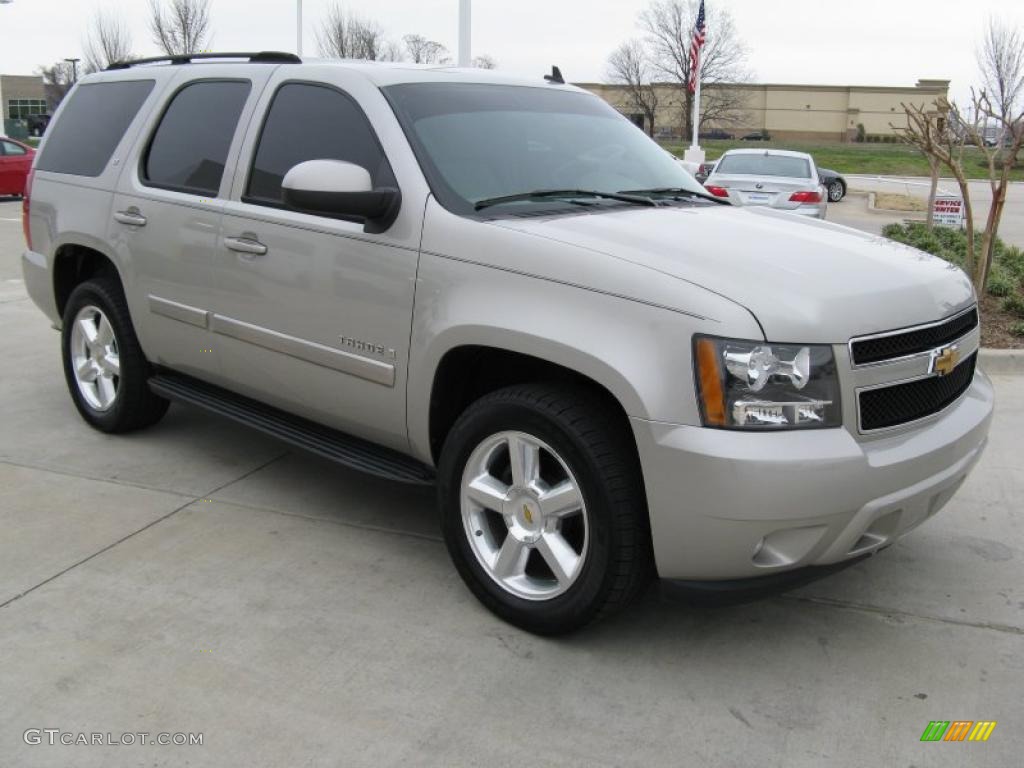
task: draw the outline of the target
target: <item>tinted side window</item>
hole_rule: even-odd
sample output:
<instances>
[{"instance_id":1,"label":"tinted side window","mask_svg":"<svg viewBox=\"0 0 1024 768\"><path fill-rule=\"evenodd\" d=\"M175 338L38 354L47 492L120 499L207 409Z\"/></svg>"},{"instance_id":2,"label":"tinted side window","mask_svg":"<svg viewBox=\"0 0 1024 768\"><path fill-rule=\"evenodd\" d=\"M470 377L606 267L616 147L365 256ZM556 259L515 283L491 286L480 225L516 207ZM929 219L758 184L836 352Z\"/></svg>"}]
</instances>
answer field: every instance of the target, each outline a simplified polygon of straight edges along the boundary
<instances>
[{"instance_id":1,"label":"tinted side window","mask_svg":"<svg viewBox=\"0 0 1024 768\"><path fill-rule=\"evenodd\" d=\"M3 141L5 142L0 142L0 155L13 156L22 156L26 154L26 150L19 145L9 142Z\"/></svg>"},{"instance_id":2,"label":"tinted side window","mask_svg":"<svg viewBox=\"0 0 1024 768\"><path fill-rule=\"evenodd\" d=\"M143 165L143 180L154 186L216 197L219 188L230 146L251 87L249 82L208 81L190 84L177 93L168 107L152 140Z\"/></svg>"},{"instance_id":3,"label":"tinted side window","mask_svg":"<svg viewBox=\"0 0 1024 768\"><path fill-rule=\"evenodd\" d=\"M59 120L49 128L45 149L36 164L39 170L93 177L101 175L120 141L154 86L152 80L95 83L79 85L63 108Z\"/></svg>"},{"instance_id":4,"label":"tinted side window","mask_svg":"<svg viewBox=\"0 0 1024 768\"><path fill-rule=\"evenodd\" d=\"M349 97L329 87L294 83L282 86L276 94L266 119L256 152L245 198L247 202L280 204L282 197L281 183L285 174L295 165L309 160L330 159L347 161L367 168L375 186L396 186L392 171L367 119L357 104Z\"/></svg>"}]
</instances>

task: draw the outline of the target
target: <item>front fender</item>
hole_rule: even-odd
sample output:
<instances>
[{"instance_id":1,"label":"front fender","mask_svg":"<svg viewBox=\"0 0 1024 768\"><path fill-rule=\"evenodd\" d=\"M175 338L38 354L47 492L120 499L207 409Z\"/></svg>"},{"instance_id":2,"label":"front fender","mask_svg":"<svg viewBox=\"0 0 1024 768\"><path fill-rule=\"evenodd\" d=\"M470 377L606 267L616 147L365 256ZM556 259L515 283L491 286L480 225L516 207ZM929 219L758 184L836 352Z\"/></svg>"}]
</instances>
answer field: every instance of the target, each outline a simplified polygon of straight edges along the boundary
<instances>
[{"instance_id":1,"label":"front fender","mask_svg":"<svg viewBox=\"0 0 1024 768\"><path fill-rule=\"evenodd\" d=\"M569 285L426 253L421 259L409 365L408 412L410 444L418 458L431 462L430 431L430 405L435 376L443 357L455 348L472 345L520 353L571 369L601 385L617 399L628 416L680 424L700 423L693 383L690 340L693 333L721 331L720 323Z\"/></svg>"}]
</instances>

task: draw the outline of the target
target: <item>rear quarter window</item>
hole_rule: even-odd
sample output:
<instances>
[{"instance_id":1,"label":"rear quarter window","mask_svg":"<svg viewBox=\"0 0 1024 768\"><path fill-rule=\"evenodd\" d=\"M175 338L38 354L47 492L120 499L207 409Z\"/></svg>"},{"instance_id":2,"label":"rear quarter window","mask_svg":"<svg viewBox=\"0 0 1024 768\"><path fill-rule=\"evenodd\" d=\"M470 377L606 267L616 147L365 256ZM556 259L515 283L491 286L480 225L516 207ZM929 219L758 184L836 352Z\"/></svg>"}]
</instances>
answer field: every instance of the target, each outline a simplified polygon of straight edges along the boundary
<instances>
[{"instance_id":1,"label":"rear quarter window","mask_svg":"<svg viewBox=\"0 0 1024 768\"><path fill-rule=\"evenodd\" d=\"M102 174L125 133L154 87L154 80L131 81L104 82L79 85L63 107L58 120L50 126L47 140L36 166L38 170L97 178Z\"/></svg>"}]
</instances>

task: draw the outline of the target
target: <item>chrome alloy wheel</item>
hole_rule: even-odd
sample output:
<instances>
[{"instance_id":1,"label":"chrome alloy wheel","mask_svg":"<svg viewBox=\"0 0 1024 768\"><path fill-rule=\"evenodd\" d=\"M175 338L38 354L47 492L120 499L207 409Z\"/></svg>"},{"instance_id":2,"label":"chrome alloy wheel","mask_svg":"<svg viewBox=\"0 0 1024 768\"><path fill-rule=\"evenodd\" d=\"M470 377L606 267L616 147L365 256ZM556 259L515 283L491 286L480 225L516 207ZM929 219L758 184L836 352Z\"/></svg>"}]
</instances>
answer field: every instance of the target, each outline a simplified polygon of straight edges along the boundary
<instances>
[{"instance_id":1,"label":"chrome alloy wheel","mask_svg":"<svg viewBox=\"0 0 1024 768\"><path fill-rule=\"evenodd\" d=\"M478 561L490 577L507 592L528 600L547 600L562 594L572 586L580 575L588 552L589 527L586 509L580 487L566 464L550 446L527 433L508 431L489 436L472 452L463 473L460 495L461 511L465 534Z\"/></svg>"},{"instance_id":2,"label":"chrome alloy wheel","mask_svg":"<svg viewBox=\"0 0 1024 768\"><path fill-rule=\"evenodd\" d=\"M837 180L830 184L828 190L828 197L831 202L839 202L843 196L843 188L842 183Z\"/></svg>"},{"instance_id":3,"label":"chrome alloy wheel","mask_svg":"<svg viewBox=\"0 0 1024 768\"><path fill-rule=\"evenodd\" d=\"M70 355L75 379L80 393L90 407L98 411L108 411L115 402L120 379L120 362L117 343L112 326L103 312L95 306L87 305L78 312L71 330L70 345Z\"/></svg>"}]
</instances>

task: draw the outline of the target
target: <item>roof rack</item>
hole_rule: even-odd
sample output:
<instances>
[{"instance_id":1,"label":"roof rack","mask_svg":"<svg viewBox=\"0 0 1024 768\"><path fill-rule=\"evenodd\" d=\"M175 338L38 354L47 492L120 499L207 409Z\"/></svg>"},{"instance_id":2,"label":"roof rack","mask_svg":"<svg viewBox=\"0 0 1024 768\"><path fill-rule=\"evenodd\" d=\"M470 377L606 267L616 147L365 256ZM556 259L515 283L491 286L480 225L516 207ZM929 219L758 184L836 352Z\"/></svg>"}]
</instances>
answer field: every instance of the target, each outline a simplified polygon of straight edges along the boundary
<instances>
[{"instance_id":1,"label":"roof rack","mask_svg":"<svg viewBox=\"0 0 1024 768\"><path fill-rule=\"evenodd\" d=\"M196 60L225 59L246 59L251 63L302 63L302 59L292 53L272 51L256 52L199 53L172 55L137 59L113 63L107 67L106 71L127 69L139 65L167 62L174 65L191 63Z\"/></svg>"}]
</instances>

